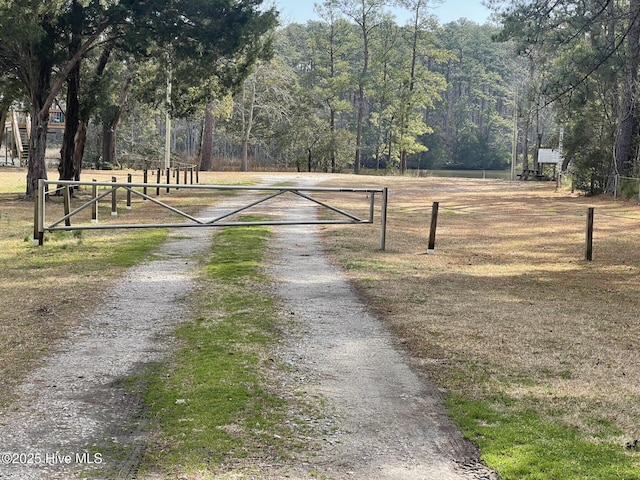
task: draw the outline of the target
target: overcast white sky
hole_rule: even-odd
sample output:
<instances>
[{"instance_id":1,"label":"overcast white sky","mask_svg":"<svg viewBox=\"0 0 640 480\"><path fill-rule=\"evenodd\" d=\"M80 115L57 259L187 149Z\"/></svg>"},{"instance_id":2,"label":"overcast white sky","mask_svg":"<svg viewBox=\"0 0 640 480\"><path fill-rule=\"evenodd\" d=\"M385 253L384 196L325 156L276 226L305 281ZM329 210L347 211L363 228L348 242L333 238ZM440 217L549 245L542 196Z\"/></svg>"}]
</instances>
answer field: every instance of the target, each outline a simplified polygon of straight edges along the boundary
<instances>
[{"instance_id":1,"label":"overcast white sky","mask_svg":"<svg viewBox=\"0 0 640 480\"><path fill-rule=\"evenodd\" d=\"M460 18L466 18L480 24L485 23L489 18L490 12L481 4L481 0L447 0L433 8L433 12L439 19L441 24L457 20ZM312 0L275 0L275 4L281 13L280 17L283 24L292 23L305 23L309 20L315 18L314 7L314 3L322 3ZM269 5L269 0L264 2ZM402 23L401 18L398 23Z\"/></svg>"}]
</instances>

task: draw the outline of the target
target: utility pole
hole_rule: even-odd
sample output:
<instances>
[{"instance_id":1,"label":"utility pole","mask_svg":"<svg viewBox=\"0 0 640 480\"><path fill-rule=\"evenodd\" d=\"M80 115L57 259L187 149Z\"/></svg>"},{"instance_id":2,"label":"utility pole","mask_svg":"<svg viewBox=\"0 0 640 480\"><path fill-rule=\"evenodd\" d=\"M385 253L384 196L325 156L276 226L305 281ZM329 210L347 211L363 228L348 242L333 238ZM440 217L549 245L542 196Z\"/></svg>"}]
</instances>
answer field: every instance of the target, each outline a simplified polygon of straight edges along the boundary
<instances>
[{"instance_id":1,"label":"utility pole","mask_svg":"<svg viewBox=\"0 0 640 480\"><path fill-rule=\"evenodd\" d=\"M167 85L166 102L165 109L166 107L165 130L165 170L170 169L171 165L171 102L172 80L172 72L170 56L167 53Z\"/></svg>"},{"instance_id":2,"label":"utility pole","mask_svg":"<svg viewBox=\"0 0 640 480\"><path fill-rule=\"evenodd\" d=\"M512 152L511 167L511 180L515 180L516 176L515 171L517 159L517 148L518 126L518 90L516 85L514 96L514 104L513 127Z\"/></svg>"}]
</instances>

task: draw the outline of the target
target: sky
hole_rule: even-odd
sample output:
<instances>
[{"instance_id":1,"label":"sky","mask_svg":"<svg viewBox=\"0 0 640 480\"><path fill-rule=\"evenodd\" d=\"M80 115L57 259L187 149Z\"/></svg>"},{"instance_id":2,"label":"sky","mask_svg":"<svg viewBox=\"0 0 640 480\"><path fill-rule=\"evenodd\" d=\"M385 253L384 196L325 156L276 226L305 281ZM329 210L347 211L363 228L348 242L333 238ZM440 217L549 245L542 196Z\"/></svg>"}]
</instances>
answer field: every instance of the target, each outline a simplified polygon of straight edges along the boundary
<instances>
[{"instance_id":1,"label":"sky","mask_svg":"<svg viewBox=\"0 0 640 480\"><path fill-rule=\"evenodd\" d=\"M445 0L440 5L434 6L432 11L438 18L441 24L443 24L463 18L482 24L486 22L489 18L490 12L481 4L482 0ZM281 12L280 17L283 24L292 23L306 23L308 20L316 18L314 11L314 3L321 3L321 1L307 0L275 0L276 8ZM402 23L402 19L398 18L398 23ZM266 0L263 4L269 4Z\"/></svg>"}]
</instances>

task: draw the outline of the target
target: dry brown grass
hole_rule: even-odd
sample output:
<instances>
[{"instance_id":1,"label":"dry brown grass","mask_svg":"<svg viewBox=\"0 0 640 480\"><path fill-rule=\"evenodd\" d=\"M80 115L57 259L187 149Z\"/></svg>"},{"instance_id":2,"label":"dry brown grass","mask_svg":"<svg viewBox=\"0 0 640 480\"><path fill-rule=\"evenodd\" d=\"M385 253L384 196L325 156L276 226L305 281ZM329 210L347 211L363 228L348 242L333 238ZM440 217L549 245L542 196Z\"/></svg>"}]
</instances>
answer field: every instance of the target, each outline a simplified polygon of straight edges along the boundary
<instances>
[{"instance_id":1,"label":"dry brown grass","mask_svg":"<svg viewBox=\"0 0 640 480\"><path fill-rule=\"evenodd\" d=\"M631 203L556 193L551 184L451 179L368 178L351 180L351 184L388 185L390 189L387 252L379 252L377 225L365 236L360 228L326 227L326 245L348 271L352 279L440 386L469 396L508 395L557 416L589 433L605 420L619 427L625 439L640 437L637 419L640 415L640 358L637 345L640 329L637 312L640 308L640 207ZM594 262L583 261L586 207L596 206ZM441 203L435 255L426 255L431 207L433 200ZM348 184L347 177L340 179L340 185Z\"/></svg>"}]
</instances>

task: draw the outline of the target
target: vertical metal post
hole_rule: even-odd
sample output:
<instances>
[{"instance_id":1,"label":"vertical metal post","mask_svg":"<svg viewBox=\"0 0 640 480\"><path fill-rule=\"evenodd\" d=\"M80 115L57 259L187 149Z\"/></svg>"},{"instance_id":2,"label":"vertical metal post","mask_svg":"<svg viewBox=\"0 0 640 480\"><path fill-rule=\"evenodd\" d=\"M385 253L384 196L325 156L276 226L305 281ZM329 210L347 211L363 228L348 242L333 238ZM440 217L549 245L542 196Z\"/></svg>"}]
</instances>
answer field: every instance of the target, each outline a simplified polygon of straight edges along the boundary
<instances>
[{"instance_id":1,"label":"vertical metal post","mask_svg":"<svg viewBox=\"0 0 640 480\"><path fill-rule=\"evenodd\" d=\"M39 179L38 188L38 193L40 205L39 211L38 224L38 243L41 247L44 243L44 224L47 195L48 188L46 184L44 179Z\"/></svg>"},{"instance_id":2,"label":"vertical metal post","mask_svg":"<svg viewBox=\"0 0 640 480\"><path fill-rule=\"evenodd\" d=\"M44 221L45 199L45 192L44 179L39 179L35 202L34 213L34 238L33 242L34 246L42 246L44 242Z\"/></svg>"},{"instance_id":3,"label":"vertical metal post","mask_svg":"<svg viewBox=\"0 0 640 480\"><path fill-rule=\"evenodd\" d=\"M41 246L44 244L44 220L45 216L46 196L45 179L38 179L38 200L39 204L38 213L38 245Z\"/></svg>"},{"instance_id":4,"label":"vertical metal post","mask_svg":"<svg viewBox=\"0 0 640 480\"><path fill-rule=\"evenodd\" d=\"M39 221L40 197L39 187L36 193L34 205L34 212L33 223L34 227L33 232L33 245L38 246L39 244L38 240L39 236Z\"/></svg>"},{"instance_id":5,"label":"vertical metal post","mask_svg":"<svg viewBox=\"0 0 640 480\"><path fill-rule=\"evenodd\" d=\"M180 183L180 178L181 170L179 165L177 166L176 167L176 172L175 170L176 178L176 185L179 185ZM179 190L179 188L176 188L176 190Z\"/></svg>"},{"instance_id":6,"label":"vertical metal post","mask_svg":"<svg viewBox=\"0 0 640 480\"><path fill-rule=\"evenodd\" d=\"M117 187L113 185L112 194L112 201L111 216L117 216ZM117 182L117 178L116 177L112 177L112 183L116 183Z\"/></svg>"},{"instance_id":7,"label":"vertical metal post","mask_svg":"<svg viewBox=\"0 0 640 480\"><path fill-rule=\"evenodd\" d=\"M432 209L431 221L430 230L429 241L427 253L430 254L435 254L435 244L437 224L439 208L439 202L433 202Z\"/></svg>"},{"instance_id":8,"label":"vertical metal post","mask_svg":"<svg viewBox=\"0 0 640 480\"><path fill-rule=\"evenodd\" d=\"M371 192L370 202L369 221L370 223L374 223L375 203L375 192Z\"/></svg>"},{"instance_id":9,"label":"vertical metal post","mask_svg":"<svg viewBox=\"0 0 640 480\"><path fill-rule=\"evenodd\" d=\"M130 188L132 188L130 186L129 189L127 191L126 208L127 210L131 210L132 209L131 202L131 192ZM132 175L130 174L128 174L127 178L127 182L130 183L132 183Z\"/></svg>"},{"instance_id":10,"label":"vertical metal post","mask_svg":"<svg viewBox=\"0 0 640 480\"><path fill-rule=\"evenodd\" d=\"M171 172L170 168L166 168L166 181L167 185L166 192L168 195L170 192L170 187L169 187L171 180Z\"/></svg>"},{"instance_id":11,"label":"vertical metal post","mask_svg":"<svg viewBox=\"0 0 640 480\"><path fill-rule=\"evenodd\" d=\"M92 196L93 200L92 205L92 218L91 222L95 224L99 223L98 222L98 202L97 198L98 196L97 185L95 185L96 179L93 179L94 185L92 185Z\"/></svg>"},{"instance_id":12,"label":"vertical metal post","mask_svg":"<svg viewBox=\"0 0 640 480\"><path fill-rule=\"evenodd\" d=\"M594 222L594 215L595 209L592 207L590 207L587 212L586 231L585 259L587 261L593 261L593 244Z\"/></svg>"},{"instance_id":13,"label":"vertical metal post","mask_svg":"<svg viewBox=\"0 0 640 480\"><path fill-rule=\"evenodd\" d=\"M146 185L148 182L148 171L146 168L143 172L143 182L145 185L143 188L143 194L146 195L148 194L148 190L146 186ZM146 197L145 199L144 197L144 201L147 201Z\"/></svg>"},{"instance_id":14,"label":"vertical metal post","mask_svg":"<svg viewBox=\"0 0 640 480\"><path fill-rule=\"evenodd\" d=\"M196 184L199 184L199 167L196 167Z\"/></svg>"},{"instance_id":15,"label":"vertical metal post","mask_svg":"<svg viewBox=\"0 0 640 480\"><path fill-rule=\"evenodd\" d=\"M188 167L185 167L184 170L184 178L183 182L186 186L188 178L187 175Z\"/></svg>"},{"instance_id":16,"label":"vertical metal post","mask_svg":"<svg viewBox=\"0 0 640 480\"><path fill-rule=\"evenodd\" d=\"M381 238L380 249L385 252L386 246L386 237L387 215L388 193L388 187L384 187L382 194L381 217Z\"/></svg>"},{"instance_id":17,"label":"vertical metal post","mask_svg":"<svg viewBox=\"0 0 640 480\"><path fill-rule=\"evenodd\" d=\"M70 199L71 195L70 192L73 187L68 185L63 185L63 202L64 214L65 216L69 215L70 211ZM70 227L71 223L70 218L67 217L65 220L65 226Z\"/></svg>"},{"instance_id":18,"label":"vertical metal post","mask_svg":"<svg viewBox=\"0 0 640 480\"><path fill-rule=\"evenodd\" d=\"M159 186L161 179L161 169L159 168L157 169L157 173L156 184L158 184ZM156 187L156 196L160 196L160 187Z\"/></svg>"},{"instance_id":19,"label":"vertical metal post","mask_svg":"<svg viewBox=\"0 0 640 480\"><path fill-rule=\"evenodd\" d=\"M190 169L190 184L193 185L194 181L194 166L191 166Z\"/></svg>"}]
</instances>

